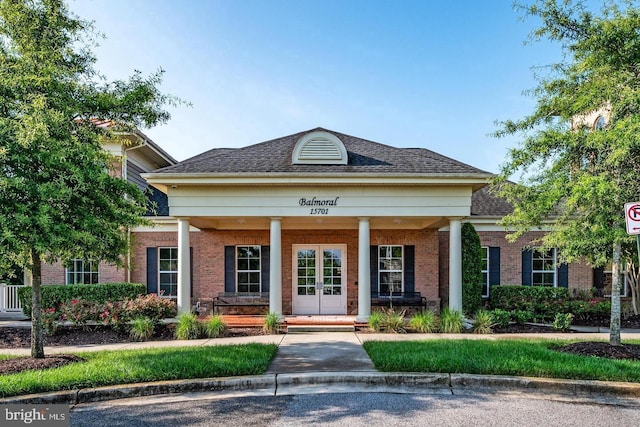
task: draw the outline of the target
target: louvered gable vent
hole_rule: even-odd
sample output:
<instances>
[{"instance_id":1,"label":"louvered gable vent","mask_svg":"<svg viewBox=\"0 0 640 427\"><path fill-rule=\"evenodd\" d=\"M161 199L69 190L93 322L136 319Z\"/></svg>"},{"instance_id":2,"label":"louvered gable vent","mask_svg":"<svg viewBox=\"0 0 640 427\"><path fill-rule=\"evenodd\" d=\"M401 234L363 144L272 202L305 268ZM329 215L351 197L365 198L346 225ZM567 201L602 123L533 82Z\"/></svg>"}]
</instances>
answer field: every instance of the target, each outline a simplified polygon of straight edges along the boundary
<instances>
[{"instance_id":1,"label":"louvered gable vent","mask_svg":"<svg viewBox=\"0 0 640 427\"><path fill-rule=\"evenodd\" d=\"M334 135L330 133L322 131L316 131L305 135L298 140L294 149L292 159L293 164L341 164L346 165L348 158L346 149L341 140Z\"/></svg>"}]
</instances>

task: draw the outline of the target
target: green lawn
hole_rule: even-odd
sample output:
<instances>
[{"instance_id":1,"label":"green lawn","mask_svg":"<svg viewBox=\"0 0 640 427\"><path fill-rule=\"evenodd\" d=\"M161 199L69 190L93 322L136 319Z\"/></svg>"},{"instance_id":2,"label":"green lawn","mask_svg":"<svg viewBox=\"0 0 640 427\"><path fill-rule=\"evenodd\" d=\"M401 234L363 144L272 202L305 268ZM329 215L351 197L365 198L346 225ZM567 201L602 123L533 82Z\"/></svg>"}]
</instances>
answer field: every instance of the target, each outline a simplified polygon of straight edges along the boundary
<instances>
[{"instance_id":1,"label":"green lawn","mask_svg":"<svg viewBox=\"0 0 640 427\"><path fill-rule=\"evenodd\" d=\"M592 380L602 380L636 382L640 381L640 361L614 360L585 356L581 356L557 352L553 348L569 343L555 340L505 340L493 341L460 339L462 340L441 340L390 342L369 341L364 343L364 347L378 370L388 372L418 372L459 373L541 377Z\"/></svg>"},{"instance_id":2,"label":"green lawn","mask_svg":"<svg viewBox=\"0 0 640 427\"><path fill-rule=\"evenodd\" d=\"M5 397L33 393L110 385L153 381L261 374L265 372L277 349L277 345L248 344L240 345L198 347L160 348L141 350L127 350L77 353L87 361L69 364L58 368L39 371L25 371L20 373L0 376L0 397Z\"/></svg>"}]
</instances>

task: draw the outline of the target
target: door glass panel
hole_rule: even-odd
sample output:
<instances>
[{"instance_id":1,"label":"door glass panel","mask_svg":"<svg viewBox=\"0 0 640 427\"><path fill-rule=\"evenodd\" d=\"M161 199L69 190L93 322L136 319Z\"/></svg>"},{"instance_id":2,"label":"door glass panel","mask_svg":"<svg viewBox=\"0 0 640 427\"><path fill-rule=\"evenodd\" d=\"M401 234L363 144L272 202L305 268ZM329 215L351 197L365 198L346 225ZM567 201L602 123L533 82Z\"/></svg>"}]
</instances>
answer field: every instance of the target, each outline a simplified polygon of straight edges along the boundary
<instances>
[{"instance_id":1,"label":"door glass panel","mask_svg":"<svg viewBox=\"0 0 640 427\"><path fill-rule=\"evenodd\" d=\"M316 251L312 249L305 250L298 250L298 268L297 295L315 295L316 293L315 287L316 283Z\"/></svg>"},{"instance_id":2,"label":"door glass panel","mask_svg":"<svg viewBox=\"0 0 640 427\"><path fill-rule=\"evenodd\" d=\"M324 295L341 295L341 250L323 250L323 281L324 285L323 292Z\"/></svg>"}]
</instances>

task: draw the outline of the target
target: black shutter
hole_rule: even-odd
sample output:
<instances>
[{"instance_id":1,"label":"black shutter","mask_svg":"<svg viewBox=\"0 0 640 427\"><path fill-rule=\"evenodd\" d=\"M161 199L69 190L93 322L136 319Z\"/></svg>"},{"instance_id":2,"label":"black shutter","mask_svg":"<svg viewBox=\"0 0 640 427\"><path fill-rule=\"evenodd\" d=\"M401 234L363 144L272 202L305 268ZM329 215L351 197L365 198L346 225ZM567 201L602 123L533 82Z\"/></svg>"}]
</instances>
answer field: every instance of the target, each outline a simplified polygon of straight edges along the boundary
<instances>
[{"instance_id":1,"label":"black shutter","mask_svg":"<svg viewBox=\"0 0 640 427\"><path fill-rule=\"evenodd\" d=\"M261 246L261 277L262 287L261 292L270 292L270 246Z\"/></svg>"},{"instance_id":2,"label":"black shutter","mask_svg":"<svg viewBox=\"0 0 640 427\"><path fill-rule=\"evenodd\" d=\"M158 249L155 247L147 247L147 257L146 261L147 277L147 293L152 294L158 294Z\"/></svg>"},{"instance_id":3,"label":"black shutter","mask_svg":"<svg viewBox=\"0 0 640 427\"><path fill-rule=\"evenodd\" d=\"M372 294L377 293L378 291L378 246L370 246L370 289Z\"/></svg>"},{"instance_id":4,"label":"black shutter","mask_svg":"<svg viewBox=\"0 0 640 427\"><path fill-rule=\"evenodd\" d=\"M225 257L224 261L225 273L224 280L225 278L225 292L236 292L235 263L235 246L225 246Z\"/></svg>"},{"instance_id":5,"label":"black shutter","mask_svg":"<svg viewBox=\"0 0 640 427\"><path fill-rule=\"evenodd\" d=\"M404 246L404 292L415 292L415 246L412 245Z\"/></svg>"},{"instance_id":6,"label":"black shutter","mask_svg":"<svg viewBox=\"0 0 640 427\"><path fill-rule=\"evenodd\" d=\"M500 259L500 247L489 247L489 286L493 286L500 285L500 270L501 266Z\"/></svg>"},{"instance_id":7,"label":"black shutter","mask_svg":"<svg viewBox=\"0 0 640 427\"><path fill-rule=\"evenodd\" d=\"M602 267L598 267L593 269L593 287L597 289L602 290L604 289L604 268Z\"/></svg>"},{"instance_id":8,"label":"black shutter","mask_svg":"<svg viewBox=\"0 0 640 427\"><path fill-rule=\"evenodd\" d=\"M532 270L533 252L530 248L522 251L522 285L528 286L532 286Z\"/></svg>"},{"instance_id":9,"label":"black shutter","mask_svg":"<svg viewBox=\"0 0 640 427\"><path fill-rule=\"evenodd\" d=\"M558 281L557 283L558 287L568 287L568 264L563 264L558 267Z\"/></svg>"}]
</instances>

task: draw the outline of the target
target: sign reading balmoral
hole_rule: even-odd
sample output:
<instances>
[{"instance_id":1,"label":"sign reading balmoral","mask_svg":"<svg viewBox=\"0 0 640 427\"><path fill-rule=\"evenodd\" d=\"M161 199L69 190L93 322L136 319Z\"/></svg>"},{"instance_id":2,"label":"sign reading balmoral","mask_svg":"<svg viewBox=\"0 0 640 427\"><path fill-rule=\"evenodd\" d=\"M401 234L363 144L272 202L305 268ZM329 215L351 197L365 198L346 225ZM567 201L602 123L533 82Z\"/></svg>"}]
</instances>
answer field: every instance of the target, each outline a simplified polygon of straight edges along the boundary
<instances>
[{"instance_id":1,"label":"sign reading balmoral","mask_svg":"<svg viewBox=\"0 0 640 427\"><path fill-rule=\"evenodd\" d=\"M329 214L329 207L338 205L338 201L340 197L336 197L332 199L321 199L314 197L310 198L306 198L302 197L304 198L300 198L298 202L300 207L310 207L310 215L325 215Z\"/></svg>"}]
</instances>

